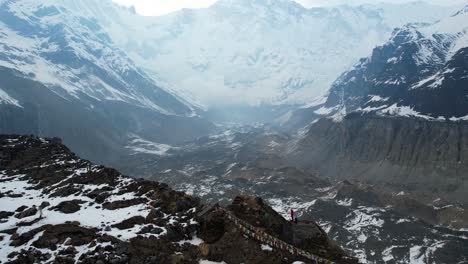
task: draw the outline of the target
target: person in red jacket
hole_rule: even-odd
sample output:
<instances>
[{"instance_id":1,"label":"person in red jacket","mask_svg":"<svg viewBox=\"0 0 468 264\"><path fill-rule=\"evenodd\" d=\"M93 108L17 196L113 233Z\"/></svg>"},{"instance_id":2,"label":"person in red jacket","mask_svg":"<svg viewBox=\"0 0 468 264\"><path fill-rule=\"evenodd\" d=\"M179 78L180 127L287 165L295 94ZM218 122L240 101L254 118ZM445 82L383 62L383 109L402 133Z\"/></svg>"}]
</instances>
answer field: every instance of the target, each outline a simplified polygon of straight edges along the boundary
<instances>
[{"instance_id":1,"label":"person in red jacket","mask_svg":"<svg viewBox=\"0 0 468 264\"><path fill-rule=\"evenodd\" d=\"M291 221L295 221L294 220L295 213L293 209L292 208L290 212L291 216Z\"/></svg>"}]
</instances>

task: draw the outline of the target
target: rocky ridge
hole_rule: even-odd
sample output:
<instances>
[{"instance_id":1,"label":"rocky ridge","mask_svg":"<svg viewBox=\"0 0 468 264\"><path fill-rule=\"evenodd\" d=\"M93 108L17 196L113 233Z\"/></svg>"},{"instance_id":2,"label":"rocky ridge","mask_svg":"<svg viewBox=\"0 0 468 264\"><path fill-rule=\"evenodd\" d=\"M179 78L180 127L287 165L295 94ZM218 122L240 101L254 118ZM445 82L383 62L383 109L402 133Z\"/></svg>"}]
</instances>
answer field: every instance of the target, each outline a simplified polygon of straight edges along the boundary
<instances>
[{"instance_id":1,"label":"rocky ridge","mask_svg":"<svg viewBox=\"0 0 468 264\"><path fill-rule=\"evenodd\" d=\"M122 175L116 170L92 164L79 158L65 147L59 139L46 139L23 136L0 136L0 200L2 204L0 215L0 262L5 263L160 263L198 263L204 260L217 261L227 261L231 263L287 263L302 259L286 252L264 250L260 244L243 236L231 222L211 208L203 205L198 199L184 193L171 190L166 184L129 178ZM319 252L322 256L337 259L346 256L344 252L327 239L325 232L320 232L319 240L326 242ZM279 224L285 228L291 225L268 206L262 203L261 207L250 204L236 211L240 214L246 210L265 210L272 215L271 221ZM307 250L316 250L317 238L302 235L293 242ZM256 224L256 214L248 214L255 218L244 219ZM293 230L282 235L296 236L297 232ZM251 201L260 201L262 199L244 198ZM318 230L316 225L309 226Z\"/></svg>"}]
</instances>

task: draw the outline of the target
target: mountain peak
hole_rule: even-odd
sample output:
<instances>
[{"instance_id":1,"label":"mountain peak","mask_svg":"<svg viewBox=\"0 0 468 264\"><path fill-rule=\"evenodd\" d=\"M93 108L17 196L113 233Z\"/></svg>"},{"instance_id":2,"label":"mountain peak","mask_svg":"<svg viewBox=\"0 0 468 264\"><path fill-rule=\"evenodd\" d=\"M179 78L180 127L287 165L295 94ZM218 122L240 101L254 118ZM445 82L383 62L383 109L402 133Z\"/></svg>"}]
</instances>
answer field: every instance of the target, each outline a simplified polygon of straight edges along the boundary
<instances>
[{"instance_id":1,"label":"mountain peak","mask_svg":"<svg viewBox=\"0 0 468 264\"><path fill-rule=\"evenodd\" d=\"M236 8L251 9L255 10L255 9L260 7L269 9L276 8L281 8L286 10L297 9L301 9L305 10L305 8L299 4L291 0L218 0L213 6L228 8Z\"/></svg>"},{"instance_id":2,"label":"mountain peak","mask_svg":"<svg viewBox=\"0 0 468 264\"><path fill-rule=\"evenodd\" d=\"M453 16L457 16L463 14L468 13L468 4L466 5L460 10L453 15Z\"/></svg>"}]
</instances>

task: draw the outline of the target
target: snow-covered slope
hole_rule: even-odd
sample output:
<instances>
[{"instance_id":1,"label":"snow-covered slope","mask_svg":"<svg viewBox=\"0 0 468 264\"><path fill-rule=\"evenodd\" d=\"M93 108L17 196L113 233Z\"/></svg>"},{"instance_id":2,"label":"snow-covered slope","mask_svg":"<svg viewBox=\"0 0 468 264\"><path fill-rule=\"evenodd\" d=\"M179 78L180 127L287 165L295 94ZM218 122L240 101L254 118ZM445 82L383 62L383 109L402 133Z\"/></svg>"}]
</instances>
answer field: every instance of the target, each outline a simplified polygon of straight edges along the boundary
<instances>
[{"instance_id":1,"label":"snow-covered slope","mask_svg":"<svg viewBox=\"0 0 468 264\"><path fill-rule=\"evenodd\" d=\"M212 124L199 117L200 109L171 90L162 87L151 77L137 66L124 50L117 47L100 21L88 15L82 5L74 7L74 4L85 2L89 7L93 6L91 1L40 1L27 0L23 1L0 1L0 132L7 133L35 134L45 136L60 136L76 151L87 158L106 163L112 161L116 155L125 155L132 136L137 135L145 139L163 143L171 143L194 138L204 134L212 128ZM112 8L119 7L109 2ZM100 2L93 1L98 7Z\"/></svg>"},{"instance_id":2,"label":"snow-covered slope","mask_svg":"<svg viewBox=\"0 0 468 264\"><path fill-rule=\"evenodd\" d=\"M352 112L375 113L386 116L402 116L422 118L430 120L466 120L468 113L468 73L467 57L468 53L468 6L451 16L432 24L411 24L395 31L389 41L381 47L377 47L368 58L363 59L350 70L337 79L331 88L326 102L313 107L314 113L323 116L331 116L337 120Z\"/></svg>"},{"instance_id":3,"label":"snow-covered slope","mask_svg":"<svg viewBox=\"0 0 468 264\"><path fill-rule=\"evenodd\" d=\"M52 4L53 1L38 2L34 1L7 1L1 5L0 32L0 42L2 49L0 65L9 68L14 69L48 86L51 90L68 99L86 97L98 100L120 101L146 108L166 114L193 115L193 110L190 105L177 100L166 91L156 86L154 82L135 65L126 54L115 46L105 30L99 25L98 21L81 16L77 13Z\"/></svg>"},{"instance_id":4,"label":"snow-covered slope","mask_svg":"<svg viewBox=\"0 0 468 264\"><path fill-rule=\"evenodd\" d=\"M187 9L160 17L144 17L136 15L133 10L112 4L110 0L96 2L89 0L49 0L88 17L97 19L109 34L110 38L138 64L143 66L148 73L163 83L175 88L183 94L209 104L274 102L306 102L312 97L324 91L340 73L347 69L359 58L368 54L376 45L384 42L390 35L393 28L408 22L431 22L448 14L450 9L420 3L401 5L382 4L353 7L319 8L307 9L292 1L245 0L239 1L221 0L208 8L196 10ZM402 12L409 15L402 16Z\"/></svg>"},{"instance_id":5,"label":"snow-covered slope","mask_svg":"<svg viewBox=\"0 0 468 264\"><path fill-rule=\"evenodd\" d=\"M264 251L266 242L245 235L237 224L239 219L295 246L339 263L354 264L359 263L327 238L327 234L312 221L305 225L293 226L259 198L249 197L242 205L223 208L237 216L235 220L211 206L203 205L198 198L170 189L167 184L129 178L110 168L93 164L78 157L56 139L48 139L24 136L0 135L0 237L0 263L113 263L117 264L178 263L269 263L274 264L306 261L306 257L279 250L277 246ZM269 215L267 223L261 220L265 214ZM274 229L269 226L280 227Z\"/></svg>"}]
</instances>

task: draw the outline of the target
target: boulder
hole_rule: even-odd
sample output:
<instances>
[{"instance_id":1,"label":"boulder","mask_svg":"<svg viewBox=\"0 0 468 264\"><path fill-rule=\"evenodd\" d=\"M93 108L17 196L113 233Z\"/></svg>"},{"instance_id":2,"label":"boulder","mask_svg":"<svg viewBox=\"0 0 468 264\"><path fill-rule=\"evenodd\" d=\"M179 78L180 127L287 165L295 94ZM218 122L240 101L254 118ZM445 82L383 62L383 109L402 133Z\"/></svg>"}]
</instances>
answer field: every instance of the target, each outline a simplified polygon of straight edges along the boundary
<instances>
[{"instance_id":1,"label":"boulder","mask_svg":"<svg viewBox=\"0 0 468 264\"><path fill-rule=\"evenodd\" d=\"M15 214L13 213L15 212L0 211L0 219L6 219Z\"/></svg>"},{"instance_id":2,"label":"boulder","mask_svg":"<svg viewBox=\"0 0 468 264\"><path fill-rule=\"evenodd\" d=\"M121 230L132 228L136 225L146 224L146 220L144 217L140 216L134 216L136 217L132 217L121 222L112 226L113 227L115 227Z\"/></svg>"},{"instance_id":3,"label":"boulder","mask_svg":"<svg viewBox=\"0 0 468 264\"><path fill-rule=\"evenodd\" d=\"M28 208L29 207L24 205L19 207L14 211L18 212L21 212Z\"/></svg>"},{"instance_id":4,"label":"boulder","mask_svg":"<svg viewBox=\"0 0 468 264\"><path fill-rule=\"evenodd\" d=\"M27 209L21 212L16 214L15 217L19 219L20 219L36 215L38 211L39 210L35 207L33 207L28 209Z\"/></svg>"},{"instance_id":5,"label":"boulder","mask_svg":"<svg viewBox=\"0 0 468 264\"><path fill-rule=\"evenodd\" d=\"M71 224L61 224L59 225L51 226L45 230L42 236L32 244L37 248L56 248L57 243L62 244L66 241L64 240L70 239L69 244L73 246L80 246L88 244L99 236L96 229L90 229L83 227Z\"/></svg>"},{"instance_id":6,"label":"boulder","mask_svg":"<svg viewBox=\"0 0 468 264\"><path fill-rule=\"evenodd\" d=\"M79 205L85 203L85 201L79 200L71 200L69 201L65 201L60 203L56 206L53 209L61 212L67 214L71 214L76 212L80 210L81 206Z\"/></svg>"},{"instance_id":7,"label":"boulder","mask_svg":"<svg viewBox=\"0 0 468 264\"><path fill-rule=\"evenodd\" d=\"M124 208L140 204L146 204L148 201L148 199L144 198L134 198L136 199L125 200L121 200L117 201L109 202L104 203L103 206L104 208L110 210L114 210L122 208Z\"/></svg>"}]
</instances>

